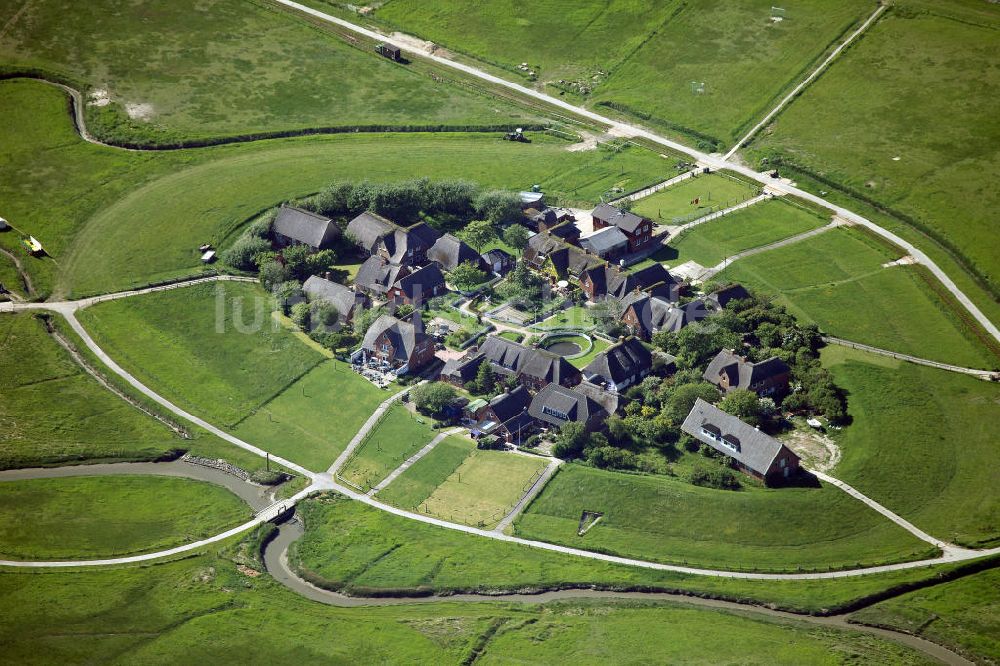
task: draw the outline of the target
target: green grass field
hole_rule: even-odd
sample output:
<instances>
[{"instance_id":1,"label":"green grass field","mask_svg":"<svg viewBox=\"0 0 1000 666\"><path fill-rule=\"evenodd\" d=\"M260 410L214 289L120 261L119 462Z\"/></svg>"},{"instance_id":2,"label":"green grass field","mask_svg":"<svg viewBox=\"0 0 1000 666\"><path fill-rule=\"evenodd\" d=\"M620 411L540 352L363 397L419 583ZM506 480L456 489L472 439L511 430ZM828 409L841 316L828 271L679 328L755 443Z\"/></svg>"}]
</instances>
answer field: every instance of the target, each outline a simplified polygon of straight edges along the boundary
<instances>
[{"instance_id":1,"label":"green grass field","mask_svg":"<svg viewBox=\"0 0 1000 666\"><path fill-rule=\"evenodd\" d=\"M834 487L766 489L749 487L737 492L706 489L673 478L633 475L603 471L578 465L567 465L551 479L543 491L513 525L515 535L599 551L666 562L731 569L780 570L843 568L883 561L912 559L930 554L925 544ZM603 513L602 519L581 537L577 535L581 515L584 510Z\"/></svg>"},{"instance_id":2,"label":"green grass field","mask_svg":"<svg viewBox=\"0 0 1000 666\"><path fill-rule=\"evenodd\" d=\"M390 396L390 392L382 390L352 371L348 365L336 360L328 360L319 364L268 402L258 408L233 431L236 436L315 471L325 470L343 450L378 405Z\"/></svg>"},{"instance_id":3,"label":"green grass field","mask_svg":"<svg viewBox=\"0 0 1000 666\"><path fill-rule=\"evenodd\" d=\"M411 412L401 404L395 403L347 461L340 473L346 480L366 490L375 485L404 462L408 458L430 442L436 433L431 428L429 419Z\"/></svg>"},{"instance_id":4,"label":"green grass field","mask_svg":"<svg viewBox=\"0 0 1000 666\"><path fill-rule=\"evenodd\" d=\"M569 359L569 362L576 367L581 369L585 367L599 354L611 346L609 343L599 338L593 337L593 346L589 352L583 356L577 358Z\"/></svg>"},{"instance_id":5,"label":"green grass field","mask_svg":"<svg viewBox=\"0 0 1000 666\"><path fill-rule=\"evenodd\" d=\"M516 67L526 61L553 93L566 86L558 81L581 82L594 91L583 101L624 105L647 120L664 123L670 130L682 125L727 141L735 140L738 130L763 114L785 88L800 77L842 32L871 11L869 3L858 0L831 5L815 0L797 3L782 23L771 22L770 2L759 0L737 3L714 0L695 5L669 0L652 3L587 0L568 5L549 0L527 6L512 0L474 5L454 0L423 2L416 0L394 0L374 12L377 19L523 76ZM690 81L705 82L705 92L695 95Z\"/></svg>"},{"instance_id":6,"label":"green grass field","mask_svg":"<svg viewBox=\"0 0 1000 666\"><path fill-rule=\"evenodd\" d=\"M928 589L913 592L859 611L851 616L852 621L884 627L918 635L930 641L948 646L978 663L994 663L1000 659L1000 570L993 569Z\"/></svg>"},{"instance_id":7,"label":"green grass field","mask_svg":"<svg viewBox=\"0 0 1000 666\"><path fill-rule=\"evenodd\" d=\"M223 427L239 422L323 360L323 356L303 345L285 329L275 324L270 316L271 300L256 284L221 282L183 288L97 304L79 313L80 321L108 354L142 381L183 407Z\"/></svg>"},{"instance_id":8,"label":"green grass field","mask_svg":"<svg viewBox=\"0 0 1000 666\"><path fill-rule=\"evenodd\" d=\"M806 232L824 225L829 220L779 200L763 201L748 208L695 227L680 237L667 251L671 254L677 253L668 259L673 266L692 260L705 267L710 267L741 251L766 245Z\"/></svg>"},{"instance_id":9,"label":"green grass field","mask_svg":"<svg viewBox=\"0 0 1000 666\"><path fill-rule=\"evenodd\" d=\"M633 212L651 219L658 224L669 225L682 224L720 209L729 207L756 196L760 193L760 187L721 174L709 174L689 178L682 182L636 201Z\"/></svg>"},{"instance_id":10,"label":"green grass field","mask_svg":"<svg viewBox=\"0 0 1000 666\"><path fill-rule=\"evenodd\" d=\"M457 468L420 503L419 511L460 523L479 527L492 528L506 515L527 491L547 464L544 459L491 450L478 450L472 442L468 441L466 447L468 455Z\"/></svg>"},{"instance_id":11,"label":"green grass field","mask_svg":"<svg viewBox=\"0 0 1000 666\"><path fill-rule=\"evenodd\" d=\"M325 587L359 595L392 592L413 594L432 590L440 593L554 589L593 586L618 589L652 589L731 599L748 599L799 612L813 612L839 608L895 586L926 580L953 570L954 565L833 580L797 581L741 581L629 567L539 550L516 544L498 542L409 520L328 494L324 499L306 501L299 507L308 529L296 545L290 559L314 581ZM428 484L437 481L424 469ZM379 495L384 499L396 482Z\"/></svg>"},{"instance_id":12,"label":"green grass field","mask_svg":"<svg viewBox=\"0 0 1000 666\"><path fill-rule=\"evenodd\" d=\"M995 209L1000 202L992 177L1000 167L1000 117L989 109L1000 92L1000 73L995 66L1000 48L1000 11L986 3L945 3L908 0L897 5L775 121L774 128L755 143L755 153L777 154L911 217L959 250L992 283L995 294L1000 288L1000 246L995 231Z\"/></svg>"},{"instance_id":13,"label":"green grass field","mask_svg":"<svg viewBox=\"0 0 1000 666\"><path fill-rule=\"evenodd\" d=\"M833 374L837 384L847 390L849 414L854 422L836 438L843 451L843 459L833 473L938 538L974 547L1000 543L1000 490L995 482L996 432L1000 386L961 375L832 346L823 350L823 361Z\"/></svg>"},{"instance_id":14,"label":"green grass field","mask_svg":"<svg viewBox=\"0 0 1000 666\"><path fill-rule=\"evenodd\" d=\"M448 436L436 445L432 451L420 459L377 495L379 499L393 505L414 511L437 488L448 479L470 454L470 443L467 438L456 436Z\"/></svg>"},{"instance_id":15,"label":"green grass field","mask_svg":"<svg viewBox=\"0 0 1000 666\"><path fill-rule=\"evenodd\" d=\"M43 323L29 315L2 315L0 319L0 467L5 468L66 463L88 460L152 460L173 449L186 448L186 443L164 426L154 421L103 388L79 366L48 334Z\"/></svg>"},{"instance_id":16,"label":"green grass field","mask_svg":"<svg viewBox=\"0 0 1000 666\"><path fill-rule=\"evenodd\" d=\"M187 479L153 476L107 476L40 479L0 482L0 557L23 560L88 559L127 555L164 549L216 534L251 518L251 510L239 497L216 485Z\"/></svg>"},{"instance_id":17,"label":"green grass field","mask_svg":"<svg viewBox=\"0 0 1000 666\"><path fill-rule=\"evenodd\" d=\"M7 2L0 6L0 24L6 24L0 57L8 69L39 68L70 78L110 96L111 106L88 108L88 119L101 136L153 142L299 128L386 125L480 125L520 123L536 118L535 114L444 81L434 81L421 66L409 67L389 62L376 54L366 38L355 39L356 46L339 35L268 3L233 0L180 0L153 8L137 3L102 0L81 5L64 0L31 5L15 18L23 3ZM126 105L147 105L130 121Z\"/></svg>"},{"instance_id":18,"label":"green grass field","mask_svg":"<svg viewBox=\"0 0 1000 666\"><path fill-rule=\"evenodd\" d=\"M304 663L459 663L474 658L477 647L488 661L522 653L540 661L559 645L579 663L590 654L603 654L610 660L656 661L664 648L691 661L775 664L775 652L834 664L849 658L856 663L920 663L917 653L852 631L838 631L763 617L666 604L572 601L549 604L449 603L352 608L336 608L309 601L281 587L268 576L251 577L237 570L238 561L259 569L251 545L235 546L153 566L77 571L0 571L0 598L17 613L6 613L0 621L0 635L7 659L23 664L80 662L164 664L187 660L217 664L259 662L278 663L292 656ZM637 642L625 626L654 627L656 642ZM594 643L594 637L603 637L602 627L618 629L623 635ZM548 627L545 643L538 645L538 622ZM503 567L502 558L488 564Z\"/></svg>"},{"instance_id":19,"label":"green grass field","mask_svg":"<svg viewBox=\"0 0 1000 666\"><path fill-rule=\"evenodd\" d=\"M883 268L882 264L900 258L877 240L857 230L838 228L804 242L763 253L738 261L717 276L718 282L735 281L775 296L805 323L817 323L824 332L851 340L939 361L972 367L993 368L998 361L967 326L935 294L916 266L898 266Z\"/></svg>"}]
</instances>

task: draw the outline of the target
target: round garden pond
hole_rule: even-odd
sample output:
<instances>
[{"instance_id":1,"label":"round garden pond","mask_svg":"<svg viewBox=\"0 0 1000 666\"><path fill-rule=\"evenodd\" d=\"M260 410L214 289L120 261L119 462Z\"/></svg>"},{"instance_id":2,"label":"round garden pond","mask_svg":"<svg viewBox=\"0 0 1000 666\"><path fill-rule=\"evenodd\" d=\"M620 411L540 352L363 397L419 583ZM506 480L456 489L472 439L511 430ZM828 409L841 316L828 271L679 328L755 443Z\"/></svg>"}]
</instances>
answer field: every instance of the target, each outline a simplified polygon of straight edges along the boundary
<instances>
[{"instance_id":1,"label":"round garden pond","mask_svg":"<svg viewBox=\"0 0 1000 666\"><path fill-rule=\"evenodd\" d=\"M554 333L545 336L540 342L540 346L549 351L564 357L571 358L580 356L590 352L593 343L589 336L581 333Z\"/></svg>"}]
</instances>

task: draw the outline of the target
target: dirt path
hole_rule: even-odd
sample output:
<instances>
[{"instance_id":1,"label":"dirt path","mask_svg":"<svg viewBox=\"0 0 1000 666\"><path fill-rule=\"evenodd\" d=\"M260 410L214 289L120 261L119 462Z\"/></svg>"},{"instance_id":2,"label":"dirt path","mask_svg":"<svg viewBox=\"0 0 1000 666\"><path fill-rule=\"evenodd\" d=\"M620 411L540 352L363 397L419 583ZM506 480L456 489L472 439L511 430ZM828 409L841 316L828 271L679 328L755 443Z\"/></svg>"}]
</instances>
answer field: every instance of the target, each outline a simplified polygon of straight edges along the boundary
<instances>
[{"instance_id":1,"label":"dirt path","mask_svg":"<svg viewBox=\"0 0 1000 666\"><path fill-rule=\"evenodd\" d=\"M37 293L35 290L29 274L25 271L18 257L14 254L4 249L0 248L0 253L9 259L13 264L18 273L25 291L25 296L27 300L33 299ZM12 293L11 296L17 296Z\"/></svg>"}]
</instances>

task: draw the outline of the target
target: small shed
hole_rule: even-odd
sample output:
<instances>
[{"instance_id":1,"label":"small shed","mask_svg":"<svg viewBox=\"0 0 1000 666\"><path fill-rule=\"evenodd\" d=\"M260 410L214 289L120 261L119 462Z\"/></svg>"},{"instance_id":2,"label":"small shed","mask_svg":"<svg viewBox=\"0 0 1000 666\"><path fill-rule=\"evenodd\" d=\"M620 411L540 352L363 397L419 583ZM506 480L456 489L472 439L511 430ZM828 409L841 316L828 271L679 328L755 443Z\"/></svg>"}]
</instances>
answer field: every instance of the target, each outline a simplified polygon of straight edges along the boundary
<instances>
[{"instance_id":1,"label":"small shed","mask_svg":"<svg viewBox=\"0 0 1000 666\"><path fill-rule=\"evenodd\" d=\"M401 51L399 47L388 43L380 43L376 45L375 50L381 55L394 61L400 61L401 57Z\"/></svg>"}]
</instances>

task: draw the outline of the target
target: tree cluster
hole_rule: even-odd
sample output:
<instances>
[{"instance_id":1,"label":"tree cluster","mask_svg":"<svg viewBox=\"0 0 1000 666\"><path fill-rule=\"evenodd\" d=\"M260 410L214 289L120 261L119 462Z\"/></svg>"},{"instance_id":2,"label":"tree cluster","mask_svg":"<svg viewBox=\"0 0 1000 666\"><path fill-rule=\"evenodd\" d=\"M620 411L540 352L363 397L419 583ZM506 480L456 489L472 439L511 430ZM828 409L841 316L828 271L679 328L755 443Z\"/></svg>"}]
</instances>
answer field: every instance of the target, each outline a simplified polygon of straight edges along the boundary
<instances>
[{"instance_id":1,"label":"tree cluster","mask_svg":"<svg viewBox=\"0 0 1000 666\"><path fill-rule=\"evenodd\" d=\"M449 384L444 382L430 382L415 387L410 392L410 398L418 410L427 415L434 417L441 415L445 408L451 405L457 397L457 390Z\"/></svg>"}]
</instances>

